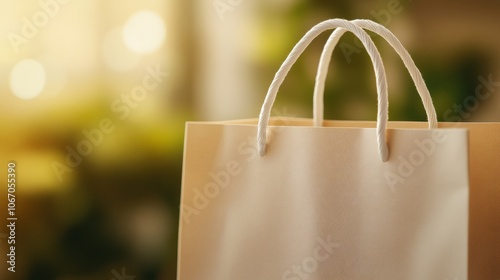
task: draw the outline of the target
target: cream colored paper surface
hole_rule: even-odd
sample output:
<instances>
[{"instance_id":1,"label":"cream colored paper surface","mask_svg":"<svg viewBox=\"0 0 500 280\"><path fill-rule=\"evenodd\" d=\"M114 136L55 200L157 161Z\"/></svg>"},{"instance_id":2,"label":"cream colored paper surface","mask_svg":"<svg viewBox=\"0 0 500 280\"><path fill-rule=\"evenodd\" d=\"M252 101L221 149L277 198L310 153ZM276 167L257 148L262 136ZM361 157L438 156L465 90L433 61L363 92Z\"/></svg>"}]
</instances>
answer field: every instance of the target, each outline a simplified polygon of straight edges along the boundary
<instances>
[{"instance_id":1,"label":"cream colored paper surface","mask_svg":"<svg viewBox=\"0 0 500 280\"><path fill-rule=\"evenodd\" d=\"M282 119L273 120L274 125L287 125L271 127L267 155L259 158L256 146L256 120L209 123L187 123L186 131L181 205L178 280L312 279L403 279L407 280L440 279L467 279L468 247L468 208L469 186L467 129L423 129L425 123L390 123L388 134L390 157L388 162L381 162L377 149L374 122L325 122L325 128L310 127L312 120ZM480 183L475 172L471 171L472 189ZM478 221L470 224L482 229L483 224ZM479 240L471 240L471 244L481 245ZM472 146L471 155L478 151ZM478 212L480 207L470 206ZM472 253L479 248L470 248ZM472 157L471 164L477 164Z\"/></svg>"}]
</instances>

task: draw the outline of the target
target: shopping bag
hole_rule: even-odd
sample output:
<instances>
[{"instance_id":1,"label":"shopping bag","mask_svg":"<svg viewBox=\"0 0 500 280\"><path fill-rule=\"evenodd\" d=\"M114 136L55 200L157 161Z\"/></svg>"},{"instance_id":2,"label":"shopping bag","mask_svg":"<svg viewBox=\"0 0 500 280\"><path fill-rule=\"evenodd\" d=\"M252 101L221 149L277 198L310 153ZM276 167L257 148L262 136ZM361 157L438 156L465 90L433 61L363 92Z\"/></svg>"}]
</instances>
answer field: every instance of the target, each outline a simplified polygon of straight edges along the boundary
<instances>
[{"instance_id":1,"label":"shopping bag","mask_svg":"<svg viewBox=\"0 0 500 280\"><path fill-rule=\"evenodd\" d=\"M444 128L467 128L469 132L469 173L470 195L469 209L468 272L469 279L500 279L500 160L500 122L463 122L483 103L487 102L498 90L498 83L493 82L491 76L486 78L480 76L474 95L466 98L460 105L463 109L457 111L452 108L444 111L442 115L444 120L457 122L440 122L438 126ZM356 20L352 22L361 27L378 34L385 38L401 57L415 83L417 89L423 100L430 101L429 94L421 75L408 53L394 35L383 26L375 22L367 20ZM323 97L324 87L332 53L339 39L347 30L339 28L335 30L329 38L323 50L318 68L314 96L314 126L322 126L323 118ZM426 124L411 122L400 122L390 126L400 128L423 128ZM433 115L433 111L429 110L432 102L424 102L424 106L428 114ZM352 126L352 123L346 122L345 126ZM435 115L431 118L435 122Z\"/></svg>"},{"instance_id":2,"label":"shopping bag","mask_svg":"<svg viewBox=\"0 0 500 280\"><path fill-rule=\"evenodd\" d=\"M468 145L466 128L437 129L431 118L428 128L391 128L387 120L387 86L384 67L377 49L367 34L355 24L341 19L332 19L316 25L296 45L276 75L268 92L258 119L217 122L190 122L186 124L182 185L178 259L178 280L311 279L467 279ZM324 121L322 127L314 127L312 119L270 118L270 113L279 87L291 66L311 41L323 31L339 27L351 31L362 41L372 60L377 80L378 106L377 123L359 122L351 126L332 121Z\"/></svg>"}]
</instances>

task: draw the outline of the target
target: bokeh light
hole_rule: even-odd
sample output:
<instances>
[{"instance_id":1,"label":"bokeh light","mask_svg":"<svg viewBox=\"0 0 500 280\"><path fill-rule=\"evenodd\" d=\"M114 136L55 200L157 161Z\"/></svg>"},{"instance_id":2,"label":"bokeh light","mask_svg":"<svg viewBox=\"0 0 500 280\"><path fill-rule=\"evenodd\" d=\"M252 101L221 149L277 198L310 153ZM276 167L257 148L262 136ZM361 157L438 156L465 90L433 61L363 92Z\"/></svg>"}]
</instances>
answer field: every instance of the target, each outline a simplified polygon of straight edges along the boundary
<instances>
[{"instance_id":1,"label":"bokeh light","mask_svg":"<svg viewBox=\"0 0 500 280\"><path fill-rule=\"evenodd\" d=\"M105 62L108 67L113 70L119 72L124 72L132 70L140 61L140 56L133 52L126 46L124 41L122 38L121 33L119 28L115 28L110 31L107 35L104 42L102 51L102 55Z\"/></svg>"},{"instance_id":2,"label":"bokeh light","mask_svg":"<svg viewBox=\"0 0 500 280\"><path fill-rule=\"evenodd\" d=\"M123 39L126 46L132 51L143 54L151 53L159 49L165 41L166 33L165 23L161 17L156 12L147 10L143 10L135 13L128 19L122 30Z\"/></svg>"},{"instance_id":3,"label":"bokeh light","mask_svg":"<svg viewBox=\"0 0 500 280\"><path fill-rule=\"evenodd\" d=\"M44 88L46 83L46 72L44 66L39 62L31 59L27 59L20 62L16 64L12 70L10 77L10 88L13 94L19 98L24 99L32 99L40 95Z\"/></svg>"}]
</instances>

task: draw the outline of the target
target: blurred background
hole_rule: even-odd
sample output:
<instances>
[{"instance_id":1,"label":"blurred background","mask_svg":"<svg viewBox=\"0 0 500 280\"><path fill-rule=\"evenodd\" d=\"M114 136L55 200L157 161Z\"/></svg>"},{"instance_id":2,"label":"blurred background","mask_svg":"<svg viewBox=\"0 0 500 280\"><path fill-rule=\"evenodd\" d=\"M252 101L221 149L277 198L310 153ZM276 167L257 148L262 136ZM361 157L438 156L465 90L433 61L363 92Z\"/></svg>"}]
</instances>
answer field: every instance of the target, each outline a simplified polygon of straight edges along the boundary
<instances>
[{"instance_id":1,"label":"blurred background","mask_svg":"<svg viewBox=\"0 0 500 280\"><path fill-rule=\"evenodd\" d=\"M17 165L16 217L16 273L7 272L7 227L0 226L0 279L175 279L179 200L181 180L184 122L192 120L223 120L257 117L266 91L275 73L293 46L307 30L320 21L336 17L349 19L366 18L379 22L394 32L411 53L429 87L440 121L500 121L500 35L500 2L491 0L461 1L402 0L350 1L300 0L210 0L200 1L162 0L123 1L113 0L0 0L0 179L7 181L7 164L14 160ZM325 118L330 119L374 120L376 115L376 97L374 76L369 57L352 34L345 34L334 52L325 94ZM312 95L318 59L328 34L323 34L307 50L292 70L282 87L275 108L284 116L312 117ZM384 41L372 36L382 54L388 74L391 120L426 121L425 113L410 78L399 58ZM3 182L0 194L0 221L7 221L7 190Z\"/></svg>"}]
</instances>

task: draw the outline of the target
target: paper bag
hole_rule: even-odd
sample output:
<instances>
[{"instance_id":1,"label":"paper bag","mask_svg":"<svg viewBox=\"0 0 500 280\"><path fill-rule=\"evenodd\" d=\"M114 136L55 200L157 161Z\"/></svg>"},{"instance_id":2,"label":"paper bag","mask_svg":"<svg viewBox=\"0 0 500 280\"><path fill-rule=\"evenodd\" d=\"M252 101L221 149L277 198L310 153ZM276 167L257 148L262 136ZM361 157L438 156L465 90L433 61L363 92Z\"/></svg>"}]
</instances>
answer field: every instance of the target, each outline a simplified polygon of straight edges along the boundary
<instances>
[{"instance_id":1,"label":"paper bag","mask_svg":"<svg viewBox=\"0 0 500 280\"><path fill-rule=\"evenodd\" d=\"M387 122L387 86L384 68L379 54L368 35L357 25L346 20L334 19L320 23L308 32L295 47L278 72L267 94L259 119L222 122L191 122L186 125L179 238L178 280L331 279L402 279L411 280L434 279L467 279L468 145L466 129L437 129L430 113L428 128L398 128ZM338 27L351 31L360 38L370 54L377 77L377 90L379 97L377 122L323 122L321 127L313 126L313 119L270 118L270 112L279 87L291 66L306 47L321 32ZM435 110L430 102L427 112Z\"/></svg>"}]
</instances>

